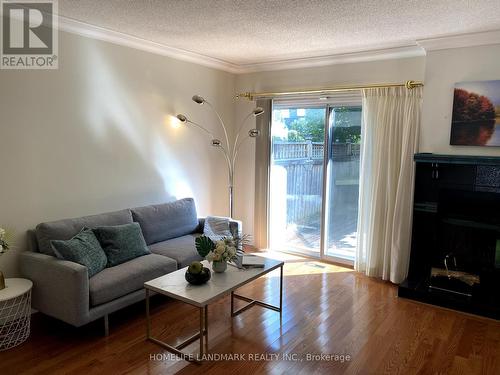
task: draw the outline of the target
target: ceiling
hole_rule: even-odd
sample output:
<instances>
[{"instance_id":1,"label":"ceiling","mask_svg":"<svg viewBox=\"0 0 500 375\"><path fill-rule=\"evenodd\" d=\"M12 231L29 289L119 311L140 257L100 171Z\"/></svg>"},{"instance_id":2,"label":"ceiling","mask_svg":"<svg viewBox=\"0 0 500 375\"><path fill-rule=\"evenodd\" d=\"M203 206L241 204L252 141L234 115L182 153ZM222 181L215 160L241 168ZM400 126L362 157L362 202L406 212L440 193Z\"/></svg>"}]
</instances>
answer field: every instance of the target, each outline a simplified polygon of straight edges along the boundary
<instances>
[{"instance_id":1,"label":"ceiling","mask_svg":"<svg viewBox=\"0 0 500 375\"><path fill-rule=\"evenodd\" d=\"M500 0L281 0L83 0L59 0L59 12L61 16L171 47L237 65L254 64L295 59L300 59L416 45L416 40L451 35L500 29Z\"/></svg>"}]
</instances>

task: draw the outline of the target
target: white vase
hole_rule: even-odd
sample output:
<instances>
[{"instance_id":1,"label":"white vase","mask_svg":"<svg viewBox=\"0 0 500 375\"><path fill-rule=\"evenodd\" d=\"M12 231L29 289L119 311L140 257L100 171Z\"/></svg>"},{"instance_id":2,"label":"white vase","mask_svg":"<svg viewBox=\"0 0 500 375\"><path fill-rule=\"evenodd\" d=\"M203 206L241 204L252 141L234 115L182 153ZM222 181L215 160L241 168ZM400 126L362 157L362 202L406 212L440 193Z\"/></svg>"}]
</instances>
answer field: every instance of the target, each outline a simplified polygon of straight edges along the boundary
<instances>
[{"instance_id":1,"label":"white vase","mask_svg":"<svg viewBox=\"0 0 500 375\"><path fill-rule=\"evenodd\" d=\"M225 261L213 261L212 266L213 271L217 273L224 273L227 268L227 262Z\"/></svg>"}]
</instances>

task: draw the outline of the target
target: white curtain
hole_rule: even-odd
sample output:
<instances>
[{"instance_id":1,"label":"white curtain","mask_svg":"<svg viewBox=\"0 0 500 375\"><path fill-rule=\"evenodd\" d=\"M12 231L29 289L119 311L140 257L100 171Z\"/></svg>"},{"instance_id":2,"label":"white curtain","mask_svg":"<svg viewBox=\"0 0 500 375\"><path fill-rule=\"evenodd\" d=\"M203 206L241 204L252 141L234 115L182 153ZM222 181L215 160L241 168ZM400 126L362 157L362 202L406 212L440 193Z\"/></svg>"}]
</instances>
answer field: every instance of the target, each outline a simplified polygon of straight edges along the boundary
<instances>
[{"instance_id":1,"label":"white curtain","mask_svg":"<svg viewBox=\"0 0 500 375\"><path fill-rule=\"evenodd\" d=\"M409 263L411 234L414 176L413 154L417 152L422 88L408 89L404 87L391 88L369 89L363 90L363 111L359 209L358 220L358 243L356 255L355 270L396 283L401 283L407 275Z\"/></svg>"}]
</instances>

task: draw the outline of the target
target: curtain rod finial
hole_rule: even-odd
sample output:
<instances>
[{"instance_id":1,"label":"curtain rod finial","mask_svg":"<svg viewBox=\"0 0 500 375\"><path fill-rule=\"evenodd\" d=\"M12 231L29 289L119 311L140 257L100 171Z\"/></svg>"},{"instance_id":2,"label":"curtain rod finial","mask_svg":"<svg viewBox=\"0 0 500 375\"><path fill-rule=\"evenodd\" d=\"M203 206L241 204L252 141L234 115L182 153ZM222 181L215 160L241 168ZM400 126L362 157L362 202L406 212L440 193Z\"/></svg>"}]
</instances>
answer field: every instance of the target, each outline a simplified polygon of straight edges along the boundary
<instances>
[{"instance_id":1,"label":"curtain rod finial","mask_svg":"<svg viewBox=\"0 0 500 375\"><path fill-rule=\"evenodd\" d=\"M407 89L412 89L421 86L422 84L418 82L411 80L409 80L405 82L405 85Z\"/></svg>"},{"instance_id":2,"label":"curtain rod finial","mask_svg":"<svg viewBox=\"0 0 500 375\"><path fill-rule=\"evenodd\" d=\"M254 100L253 99L253 95L249 92L244 92L246 93L240 93L235 96L236 99L239 99L244 98L250 101Z\"/></svg>"}]
</instances>

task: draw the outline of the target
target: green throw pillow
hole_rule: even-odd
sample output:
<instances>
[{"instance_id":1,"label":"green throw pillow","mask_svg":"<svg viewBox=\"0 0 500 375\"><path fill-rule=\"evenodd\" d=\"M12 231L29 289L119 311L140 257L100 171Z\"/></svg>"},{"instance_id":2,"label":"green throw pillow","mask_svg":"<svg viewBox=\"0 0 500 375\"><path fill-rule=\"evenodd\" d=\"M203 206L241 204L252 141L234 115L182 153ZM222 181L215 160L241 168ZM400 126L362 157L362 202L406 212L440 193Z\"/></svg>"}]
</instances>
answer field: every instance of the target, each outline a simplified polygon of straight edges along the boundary
<instances>
[{"instance_id":1,"label":"green throw pillow","mask_svg":"<svg viewBox=\"0 0 500 375\"><path fill-rule=\"evenodd\" d=\"M103 226L95 228L93 230L103 249L107 257L107 267L112 267L120 264L140 256L151 254L145 242L139 223L132 223L115 226Z\"/></svg>"},{"instance_id":2,"label":"green throw pillow","mask_svg":"<svg viewBox=\"0 0 500 375\"><path fill-rule=\"evenodd\" d=\"M88 274L89 278L101 271L106 267L107 261L106 255L92 230L86 228L69 240L52 240L50 242L55 253L60 258L80 264L88 268Z\"/></svg>"}]
</instances>

